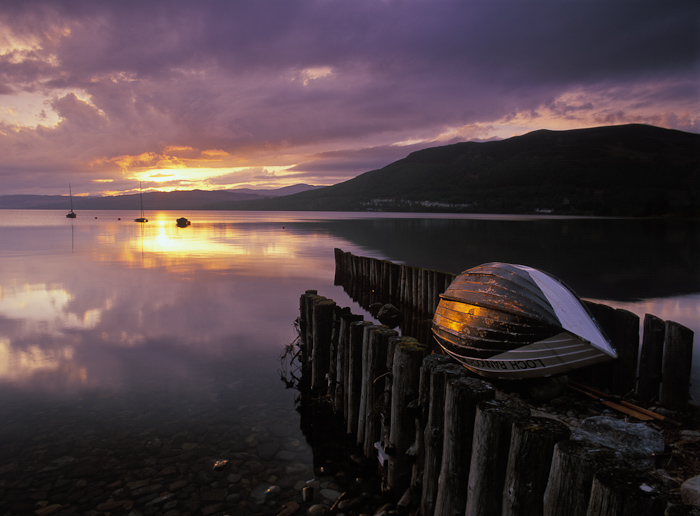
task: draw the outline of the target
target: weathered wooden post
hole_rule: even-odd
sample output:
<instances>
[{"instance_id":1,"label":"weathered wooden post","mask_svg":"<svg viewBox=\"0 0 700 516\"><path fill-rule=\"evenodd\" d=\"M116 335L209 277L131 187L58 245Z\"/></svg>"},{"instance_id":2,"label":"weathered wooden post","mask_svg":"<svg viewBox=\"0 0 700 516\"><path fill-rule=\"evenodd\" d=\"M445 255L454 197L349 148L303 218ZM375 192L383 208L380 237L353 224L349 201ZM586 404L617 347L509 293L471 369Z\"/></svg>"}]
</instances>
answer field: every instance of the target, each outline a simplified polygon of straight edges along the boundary
<instances>
[{"instance_id":1,"label":"weathered wooden post","mask_svg":"<svg viewBox=\"0 0 700 516\"><path fill-rule=\"evenodd\" d=\"M373 284L372 283L372 273L373 275L372 266L372 262L373 262L372 258L365 256L361 258L363 265L363 275L364 281L367 286L371 288Z\"/></svg>"},{"instance_id":2,"label":"weathered wooden post","mask_svg":"<svg viewBox=\"0 0 700 516\"><path fill-rule=\"evenodd\" d=\"M373 380L367 380L370 376L370 349L373 343L373 334L383 326L373 325L364 327L362 343L362 353L360 389L359 391L360 395L356 439L358 446L364 449L364 445L368 407L368 399L372 385L368 384Z\"/></svg>"},{"instance_id":3,"label":"weathered wooden post","mask_svg":"<svg viewBox=\"0 0 700 516\"><path fill-rule=\"evenodd\" d=\"M389 262L390 284L390 289L389 293L390 299L394 300L399 298L399 290L398 290L400 279L400 265L395 263Z\"/></svg>"},{"instance_id":4,"label":"weathered wooden post","mask_svg":"<svg viewBox=\"0 0 700 516\"><path fill-rule=\"evenodd\" d=\"M341 319L343 315L350 314L350 307L340 307L336 306L333 313L331 337L330 342L330 361L328 373L328 380L330 400L334 403L337 385L336 381L338 362L338 348L340 336L340 331Z\"/></svg>"},{"instance_id":5,"label":"weathered wooden post","mask_svg":"<svg viewBox=\"0 0 700 516\"><path fill-rule=\"evenodd\" d=\"M350 323L350 338L348 348L348 366L347 383L345 387L347 412L345 415L347 434L356 436L358 431L358 425L360 409L360 394L362 379L362 370L364 331L366 327L374 327L373 323L366 321L358 321Z\"/></svg>"},{"instance_id":6,"label":"weathered wooden post","mask_svg":"<svg viewBox=\"0 0 700 516\"><path fill-rule=\"evenodd\" d=\"M419 312L423 314L429 313L429 302L428 298L429 290L429 272L427 269L419 268L420 280L419 286L420 284L419 298L420 302L419 307Z\"/></svg>"},{"instance_id":7,"label":"weathered wooden post","mask_svg":"<svg viewBox=\"0 0 700 516\"><path fill-rule=\"evenodd\" d=\"M424 433L424 450L425 456L423 472L421 503L421 515L430 516L434 514L435 505L438 489L438 478L442 461L445 413L445 398L447 381L451 378L461 378L466 376L466 368L453 363L438 366L433 369L430 377L428 398L429 402L427 422Z\"/></svg>"},{"instance_id":8,"label":"weathered wooden post","mask_svg":"<svg viewBox=\"0 0 700 516\"><path fill-rule=\"evenodd\" d=\"M648 474L640 471L622 468L607 468L597 472L594 477L586 516L664 516L668 502L662 485L659 481Z\"/></svg>"},{"instance_id":9,"label":"weathered wooden post","mask_svg":"<svg viewBox=\"0 0 700 516\"><path fill-rule=\"evenodd\" d=\"M383 259L380 263L380 275L381 293L383 297L390 298L391 292L391 279L390 270L391 262Z\"/></svg>"},{"instance_id":10,"label":"weathered wooden post","mask_svg":"<svg viewBox=\"0 0 700 516\"><path fill-rule=\"evenodd\" d=\"M438 480L438 489L435 505L435 515L446 516L461 516L465 513L467 495L465 487L468 483L477 403L483 401L493 399L495 395L495 388L485 381L466 377L450 380L447 384L445 399L445 417L443 450L440 474Z\"/></svg>"},{"instance_id":11,"label":"weathered wooden post","mask_svg":"<svg viewBox=\"0 0 700 516\"><path fill-rule=\"evenodd\" d=\"M620 465L613 450L600 445L596 445L583 441L570 441L561 441L555 445L548 483L545 491L543 509L543 516L585 516L587 512L593 479L596 472L602 469Z\"/></svg>"},{"instance_id":12,"label":"weathered wooden post","mask_svg":"<svg viewBox=\"0 0 700 516\"><path fill-rule=\"evenodd\" d=\"M431 275L432 277L432 287L431 291L430 298L429 314L434 314L436 308L439 301L439 295L444 292L443 288L444 282L444 273L439 271L433 270Z\"/></svg>"},{"instance_id":13,"label":"weathered wooden post","mask_svg":"<svg viewBox=\"0 0 700 516\"><path fill-rule=\"evenodd\" d=\"M365 458L376 457L375 443L380 440L381 418L379 413L382 409L380 405L384 398L384 381L380 381L380 377L388 373L387 364L387 357L389 349L389 338L399 335L396 331L380 326L378 330L371 333L371 338L368 348L368 356L366 360L368 368L363 370L363 392L366 396L365 401L365 425L363 451Z\"/></svg>"},{"instance_id":14,"label":"weathered wooden post","mask_svg":"<svg viewBox=\"0 0 700 516\"><path fill-rule=\"evenodd\" d=\"M310 296L318 295L318 290L308 290L304 291L306 292L300 296L300 307L299 305L300 313L300 321L306 321L309 316L307 313L307 304L306 299Z\"/></svg>"},{"instance_id":15,"label":"weathered wooden post","mask_svg":"<svg viewBox=\"0 0 700 516\"><path fill-rule=\"evenodd\" d=\"M335 413L342 414L347 419L347 407L346 403L347 397L348 374L349 364L350 332L352 322L363 321L363 316L350 313L341 315L338 333L336 360L335 388L333 401Z\"/></svg>"},{"instance_id":16,"label":"weathered wooden post","mask_svg":"<svg viewBox=\"0 0 700 516\"><path fill-rule=\"evenodd\" d=\"M382 385L382 397L378 404L381 406L379 417L380 423L380 444L383 454L385 450L391 450L392 446L389 441L391 414L391 404L393 385L392 371L395 351L397 344L401 339L410 337L403 337L396 335L388 338L388 343L386 357L386 374L376 381Z\"/></svg>"},{"instance_id":17,"label":"weathered wooden post","mask_svg":"<svg viewBox=\"0 0 700 516\"><path fill-rule=\"evenodd\" d=\"M428 352L427 347L418 343L415 339L408 337L396 339L393 366L391 370L392 382L389 436L391 451L388 463L387 482L389 490L397 494L401 494L409 487L411 478L411 466L407 451L413 443L415 436L415 412L408 408L409 404L417 399L420 380L420 371L421 365Z\"/></svg>"},{"instance_id":18,"label":"weathered wooden post","mask_svg":"<svg viewBox=\"0 0 700 516\"><path fill-rule=\"evenodd\" d=\"M372 291L379 288L381 284L379 277L379 272L378 261L372 258L368 258L369 278L369 288L368 290Z\"/></svg>"},{"instance_id":19,"label":"weathered wooden post","mask_svg":"<svg viewBox=\"0 0 700 516\"><path fill-rule=\"evenodd\" d=\"M424 432L427 424L429 408L431 403L429 396L431 376L433 371L436 367L450 363L454 364L454 360L445 355L434 353L425 357L421 365L419 384L419 394L417 402L417 410L415 428L415 439L411 449L414 459L412 471L411 487L417 489L422 485L425 456Z\"/></svg>"},{"instance_id":20,"label":"weathered wooden post","mask_svg":"<svg viewBox=\"0 0 700 516\"><path fill-rule=\"evenodd\" d=\"M478 403L474 431L474 436L467 495L466 516L477 516L493 514L501 514L503 491L508 463L511 438L511 430L514 422L525 419L530 416L530 411L522 404L510 401L492 400Z\"/></svg>"},{"instance_id":21,"label":"weathered wooden post","mask_svg":"<svg viewBox=\"0 0 700 516\"><path fill-rule=\"evenodd\" d=\"M334 284L340 284L348 280L348 266L346 256L348 253L343 252L340 248L334 248L335 268L335 273Z\"/></svg>"},{"instance_id":22,"label":"weathered wooden post","mask_svg":"<svg viewBox=\"0 0 700 516\"><path fill-rule=\"evenodd\" d=\"M355 258L353 254L348 252L349 253L345 253L343 260L344 264L344 269L346 273L349 277L349 279L354 281L355 275Z\"/></svg>"},{"instance_id":23,"label":"weathered wooden post","mask_svg":"<svg viewBox=\"0 0 700 516\"><path fill-rule=\"evenodd\" d=\"M643 329L640 360L639 363L639 376L637 396L641 403L646 404L659 397L663 355L663 346L665 331L665 324L663 320L651 314L645 314L643 325Z\"/></svg>"},{"instance_id":24,"label":"weathered wooden post","mask_svg":"<svg viewBox=\"0 0 700 516\"><path fill-rule=\"evenodd\" d=\"M612 392L622 395L626 395L635 391L636 387L637 372L639 348L639 331L640 321L637 315L623 309L615 309L615 334L613 337L617 347L618 357L615 363Z\"/></svg>"},{"instance_id":25,"label":"weathered wooden post","mask_svg":"<svg viewBox=\"0 0 700 516\"><path fill-rule=\"evenodd\" d=\"M607 361L577 371L572 375L579 378L585 383L590 383L606 389L612 389L614 373L614 361ZM619 347L615 341L616 310L607 305L585 301L584 303L596 320L603 331L611 341L614 347Z\"/></svg>"},{"instance_id":26,"label":"weathered wooden post","mask_svg":"<svg viewBox=\"0 0 700 516\"><path fill-rule=\"evenodd\" d=\"M397 298L400 305L404 306L406 276L405 271L405 265L399 264L398 278L397 289Z\"/></svg>"},{"instance_id":27,"label":"weathered wooden post","mask_svg":"<svg viewBox=\"0 0 700 516\"><path fill-rule=\"evenodd\" d=\"M554 447L559 442L569 439L571 433L567 425L550 418L538 417L531 417L513 422L512 434L507 468L503 491L503 501L502 514L512 516L526 516L541 515L543 511L543 498L549 477Z\"/></svg>"},{"instance_id":28,"label":"weathered wooden post","mask_svg":"<svg viewBox=\"0 0 700 516\"><path fill-rule=\"evenodd\" d=\"M666 321L663 360L663 371L660 404L673 410L682 411L687 409L689 396L694 332L688 328L673 321Z\"/></svg>"},{"instance_id":29,"label":"weathered wooden post","mask_svg":"<svg viewBox=\"0 0 700 516\"><path fill-rule=\"evenodd\" d=\"M333 300L319 297L315 299L312 307L313 318L312 322L313 328L312 373L311 391L325 389L328 387L327 375L330 367L331 345L331 340L333 324L333 316L336 304Z\"/></svg>"},{"instance_id":30,"label":"weathered wooden post","mask_svg":"<svg viewBox=\"0 0 700 516\"><path fill-rule=\"evenodd\" d=\"M410 301L412 309L419 311L420 306L419 301L422 295L420 288L420 269L417 267L411 267L412 283L412 289Z\"/></svg>"},{"instance_id":31,"label":"weathered wooden post","mask_svg":"<svg viewBox=\"0 0 700 516\"><path fill-rule=\"evenodd\" d=\"M301 295L300 300L299 334L301 341L301 362L304 368L310 365L310 355L312 344L310 340L312 330L311 325L312 314L310 312L311 305L310 298L318 294L317 290L306 290L304 294Z\"/></svg>"}]
</instances>

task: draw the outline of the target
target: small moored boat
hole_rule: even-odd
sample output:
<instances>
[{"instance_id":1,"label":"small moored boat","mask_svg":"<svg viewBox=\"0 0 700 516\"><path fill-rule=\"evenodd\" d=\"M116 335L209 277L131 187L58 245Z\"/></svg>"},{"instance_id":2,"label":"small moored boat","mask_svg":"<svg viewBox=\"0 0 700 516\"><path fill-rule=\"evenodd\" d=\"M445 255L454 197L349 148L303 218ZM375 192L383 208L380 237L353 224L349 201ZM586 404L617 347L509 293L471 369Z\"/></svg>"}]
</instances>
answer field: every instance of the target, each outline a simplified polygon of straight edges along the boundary
<instances>
[{"instance_id":1,"label":"small moored boat","mask_svg":"<svg viewBox=\"0 0 700 516\"><path fill-rule=\"evenodd\" d=\"M69 184L69 188L70 204L71 208L69 213L65 215L68 218L77 218L77 214L73 211L72 198L72 191L70 183Z\"/></svg>"},{"instance_id":2,"label":"small moored boat","mask_svg":"<svg viewBox=\"0 0 700 516\"><path fill-rule=\"evenodd\" d=\"M144 223L148 222L148 220L144 215L143 205L142 192L141 181L140 183L140 202L141 216L135 219L134 218L135 222Z\"/></svg>"},{"instance_id":3,"label":"small moored boat","mask_svg":"<svg viewBox=\"0 0 700 516\"><path fill-rule=\"evenodd\" d=\"M191 223L187 218L183 217L176 219L176 223L178 227L186 227L190 225L191 225Z\"/></svg>"},{"instance_id":4,"label":"small moored boat","mask_svg":"<svg viewBox=\"0 0 700 516\"><path fill-rule=\"evenodd\" d=\"M504 263L488 263L468 270L457 276L442 296L433 319L432 330L437 341L444 351L456 359L469 369L485 377L511 379L550 376L618 357L616 351L577 295L558 279L545 272L527 266Z\"/></svg>"}]
</instances>

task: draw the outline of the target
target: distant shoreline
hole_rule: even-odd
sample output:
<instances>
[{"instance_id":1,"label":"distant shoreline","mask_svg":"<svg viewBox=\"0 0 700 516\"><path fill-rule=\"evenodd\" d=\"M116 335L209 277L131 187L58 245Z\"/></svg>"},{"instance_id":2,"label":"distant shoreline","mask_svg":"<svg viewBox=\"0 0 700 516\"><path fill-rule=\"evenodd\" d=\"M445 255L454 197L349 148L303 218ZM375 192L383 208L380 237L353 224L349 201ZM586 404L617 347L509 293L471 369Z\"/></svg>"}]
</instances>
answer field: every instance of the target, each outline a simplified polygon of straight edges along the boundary
<instances>
[{"instance_id":1,"label":"distant shoreline","mask_svg":"<svg viewBox=\"0 0 700 516\"><path fill-rule=\"evenodd\" d=\"M634 216L577 214L537 213L502 213L431 211L406 211L346 210L282 209L218 208L194 208L190 209L170 208L165 209L154 208L146 210L152 214L163 212L181 213L198 212L242 212L309 213L328 213L378 215L382 218L389 218L393 215L409 215L416 218L448 217L459 218L497 218L510 219L515 218L548 220L569 219L633 220L638 221L648 220L700 222L700 216L687 216L670 214L657 216ZM66 210L59 208L29 207L20 208L0 206L0 210L35 211L53 211L61 213ZM76 208L75 213L86 212L132 212L133 208L114 208L84 209L80 210Z\"/></svg>"}]
</instances>

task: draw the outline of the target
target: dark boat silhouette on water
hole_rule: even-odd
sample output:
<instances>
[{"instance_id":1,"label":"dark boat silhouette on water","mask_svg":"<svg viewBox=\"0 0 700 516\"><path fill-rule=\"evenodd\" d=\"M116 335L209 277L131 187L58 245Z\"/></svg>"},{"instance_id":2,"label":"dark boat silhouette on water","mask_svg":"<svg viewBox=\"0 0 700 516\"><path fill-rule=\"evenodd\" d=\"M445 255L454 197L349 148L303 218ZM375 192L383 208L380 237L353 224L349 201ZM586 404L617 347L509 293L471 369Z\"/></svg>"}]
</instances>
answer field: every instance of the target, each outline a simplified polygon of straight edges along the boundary
<instances>
[{"instance_id":1,"label":"dark boat silhouette on water","mask_svg":"<svg viewBox=\"0 0 700 516\"><path fill-rule=\"evenodd\" d=\"M73 211L72 198L72 192L70 182L69 184L69 188L70 204L71 208L69 213L65 215L68 218L77 218L77 214Z\"/></svg>"},{"instance_id":2,"label":"dark boat silhouette on water","mask_svg":"<svg viewBox=\"0 0 700 516\"><path fill-rule=\"evenodd\" d=\"M490 378L514 379L550 376L618 357L616 351L577 295L559 280L547 273L527 266L504 263L487 263L462 272L442 295L433 319L432 330L437 341L444 351L475 373Z\"/></svg>"},{"instance_id":3,"label":"dark boat silhouette on water","mask_svg":"<svg viewBox=\"0 0 700 516\"><path fill-rule=\"evenodd\" d=\"M142 194L142 190L141 181L140 183L140 201L141 215L140 217L135 219L136 222L143 223L148 222L148 219L144 217L143 203Z\"/></svg>"},{"instance_id":4,"label":"dark boat silhouette on water","mask_svg":"<svg viewBox=\"0 0 700 516\"><path fill-rule=\"evenodd\" d=\"M188 226L192 224L191 223L188 219L184 217L179 217L181 218L176 219L176 225L183 228Z\"/></svg>"}]
</instances>

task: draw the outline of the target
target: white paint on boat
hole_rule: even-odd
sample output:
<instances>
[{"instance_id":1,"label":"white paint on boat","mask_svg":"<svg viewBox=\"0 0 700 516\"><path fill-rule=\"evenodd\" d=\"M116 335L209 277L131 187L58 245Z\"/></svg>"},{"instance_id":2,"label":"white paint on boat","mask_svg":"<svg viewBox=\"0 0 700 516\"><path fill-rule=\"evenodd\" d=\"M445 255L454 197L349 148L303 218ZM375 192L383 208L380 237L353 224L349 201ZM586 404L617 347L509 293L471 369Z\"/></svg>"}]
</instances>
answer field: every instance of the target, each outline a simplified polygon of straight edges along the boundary
<instances>
[{"instance_id":1,"label":"white paint on boat","mask_svg":"<svg viewBox=\"0 0 700 516\"><path fill-rule=\"evenodd\" d=\"M469 369L483 376L488 377L506 379L544 377L564 373L570 370L591 365L608 360L609 356L599 351L587 343L566 331L556 336L485 359L471 358L456 354L443 347L447 353Z\"/></svg>"},{"instance_id":2,"label":"white paint on boat","mask_svg":"<svg viewBox=\"0 0 700 516\"><path fill-rule=\"evenodd\" d=\"M617 354L577 297L573 295L571 291L559 281L547 274L533 268L521 265L513 265L516 267L527 272L547 298L554 310L563 328L583 339L602 352L613 358L617 358Z\"/></svg>"}]
</instances>

